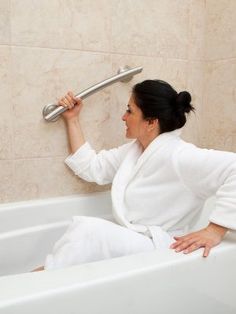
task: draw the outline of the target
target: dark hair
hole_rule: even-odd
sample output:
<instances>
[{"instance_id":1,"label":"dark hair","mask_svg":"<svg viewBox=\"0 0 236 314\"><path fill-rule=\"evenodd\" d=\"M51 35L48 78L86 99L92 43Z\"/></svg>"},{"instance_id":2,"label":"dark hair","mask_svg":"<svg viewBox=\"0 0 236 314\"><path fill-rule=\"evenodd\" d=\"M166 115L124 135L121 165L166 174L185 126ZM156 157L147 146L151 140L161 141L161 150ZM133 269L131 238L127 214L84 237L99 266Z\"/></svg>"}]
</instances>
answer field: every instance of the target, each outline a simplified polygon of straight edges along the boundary
<instances>
[{"instance_id":1,"label":"dark hair","mask_svg":"<svg viewBox=\"0 0 236 314\"><path fill-rule=\"evenodd\" d=\"M140 108L143 114L144 119L158 119L160 128L160 133L168 132L173 130L178 129L184 126L186 122L186 113L188 113L195 110L191 103L191 95L187 91L183 91L178 94L171 85L166 82L159 80L146 80L142 82L135 85L134 86L132 91L136 105Z\"/></svg>"}]
</instances>

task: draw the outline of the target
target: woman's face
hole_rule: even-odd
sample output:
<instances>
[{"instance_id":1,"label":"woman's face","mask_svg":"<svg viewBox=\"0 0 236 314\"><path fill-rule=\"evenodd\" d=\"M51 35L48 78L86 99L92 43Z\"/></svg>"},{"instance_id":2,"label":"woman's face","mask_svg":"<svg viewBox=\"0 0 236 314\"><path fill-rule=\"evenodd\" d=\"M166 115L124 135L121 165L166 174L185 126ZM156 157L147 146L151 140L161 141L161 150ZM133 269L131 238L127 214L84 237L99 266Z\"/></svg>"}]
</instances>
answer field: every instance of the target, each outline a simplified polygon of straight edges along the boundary
<instances>
[{"instance_id":1,"label":"woman's face","mask_svg":"<svg viewBox=\"0 0 236 314\"><path fill-rule=\"evenodd\" d=\"M141 110L135 103L133 95L132 95L129 100L125 114L122 117L122 119L125 123L127 128L126 131L126 137L132 139L142 139L146 134L148 125L148 121L144 119L143 118L142 112Z\"/></svg>"}]
</instances>

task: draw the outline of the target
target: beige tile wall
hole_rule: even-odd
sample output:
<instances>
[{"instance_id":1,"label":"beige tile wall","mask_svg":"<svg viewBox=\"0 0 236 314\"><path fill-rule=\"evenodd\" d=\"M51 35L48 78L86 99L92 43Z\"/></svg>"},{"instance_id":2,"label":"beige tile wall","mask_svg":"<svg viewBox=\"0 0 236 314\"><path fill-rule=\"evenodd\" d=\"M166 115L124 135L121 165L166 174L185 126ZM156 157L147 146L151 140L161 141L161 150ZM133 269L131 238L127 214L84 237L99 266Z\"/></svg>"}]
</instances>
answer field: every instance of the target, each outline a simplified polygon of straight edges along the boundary
<instances>
[{"instance_id":1,"label":"beige tile wall","mask_svg":"<svg viewBox=\"0 0 236 314\"><path fill-rule=\"evenodd\" d=\"M10 45L11 32L10 31L10 0L1 0L0 3L0 44L6 44Z\"/></svg>"},{"instance_id":2,"label":"beige tile wall","mask_svg":"<svg viewBox=\"0 0 236 314\"><path fill-rule=\"evenodd\" d=\"M204 114L202 118L204 132L202 135L202 145L222 150L227 150L236 152L236 87L235 83L236 79L236 58L229 59L214 61L210 61L206 62L206 79L205 88L206 92L204 95Z\"/></svg>"},{"instance_id":3,"label":"beige tile wall","mask_svg":"<svg viewBox=\"0 0 236 314\"><path fill-rule=\"evenodd\" d=\"M236 11L236 0L217 0L219 1L211 0L207 0L206 3L206 60L214 60L234 58L236 57L236 31L235 33L236 21L235 17Z\"/></svg>"},{"instance_id":4,"label":"beige tile wall","mask_svg":"<svg viewBox=\"0 0 236 314\"><path fill-rule=\"evenodd\" d=\"M192 93L193 103L197 109L196 114L191 116L183 134L184 138L197 144L231 149L235 148L234 118L232 114L235 104L235 90L232 82L235 77L235 38L229 41L229 31L235 28L232 11L236 12L235 1L173 0L69 0L36 1L32 0L19 1L15 0L0 0L0 98L0 173L1 177L0 194L0 202L15 201L91 192L109 188L86 183L74 176L63 162L68 153L65 127L62 120L55 123L46 123L42 118L42 109L45 104L55 101L69 89L77 92L114 74L121 65L143 66L144 70L129 83L118 83L85 100L81 120L86 137L96 149L108 148L124 143L124 131L121 116L124 110L133 84L146 78L158 78L166 80L175 86L178 91L187 89ZM228 107L221 108L221 102L227 103ZM223 43L219 42L219 35L224 37ZM220 98L213 90L221 91ZM218 122L219 116L221 120L220 129ZM230 82L229 86L224 85L226 81ZM223 9L225 16L220 16ZM212 107L217 107L212 114Z\"/></svg>"},{"instance_id":5,"label":"beige tile wall","mask_svg":"<svg viewBox=\"0 0 236 314\"><path fill-rule=\"evenodd\" d=\"M205 69L204 106L204 113L202 116L203 131L201 137L203 146L232 151L236 152L236 63L236 0L222 0L220 1L208 0L206 4L206 48Z\"/></svg>"}]
</instances>

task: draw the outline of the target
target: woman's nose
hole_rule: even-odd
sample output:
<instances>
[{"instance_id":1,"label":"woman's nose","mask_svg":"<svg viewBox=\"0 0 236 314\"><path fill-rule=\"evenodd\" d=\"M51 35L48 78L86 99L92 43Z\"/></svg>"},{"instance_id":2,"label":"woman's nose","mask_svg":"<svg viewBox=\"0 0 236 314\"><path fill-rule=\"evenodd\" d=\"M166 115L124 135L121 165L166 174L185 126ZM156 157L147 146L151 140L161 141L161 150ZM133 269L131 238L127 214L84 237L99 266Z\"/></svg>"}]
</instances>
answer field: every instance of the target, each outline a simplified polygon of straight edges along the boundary
<instances>
[{"instance_id":1,"label":"woman's nose","mask_svg":"<svg viewBox=\"0 0 236 314\"><path fill-rule=\"evenodd\" d=\"M125 121L126 121L126 118L127 116L125 112L122 117L122 120Z\"/></svg>"}]
</instances>

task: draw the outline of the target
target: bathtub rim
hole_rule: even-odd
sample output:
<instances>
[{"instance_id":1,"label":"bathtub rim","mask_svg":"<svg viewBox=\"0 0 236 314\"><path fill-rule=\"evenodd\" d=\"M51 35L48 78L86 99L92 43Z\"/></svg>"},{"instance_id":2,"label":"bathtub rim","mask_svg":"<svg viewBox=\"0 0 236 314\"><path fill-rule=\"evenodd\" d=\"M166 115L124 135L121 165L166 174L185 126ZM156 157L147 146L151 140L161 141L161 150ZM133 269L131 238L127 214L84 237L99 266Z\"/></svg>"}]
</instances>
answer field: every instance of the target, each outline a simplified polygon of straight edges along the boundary
<instances>
[{"instance_id":1,"label":"bathtub rim","mask_svg":"<svg viewBox=\"0 0 236 314\"><path fill-rule=\"evenodd\" d=\"M72 217L80 214L90 216L97 216L109 219L112 215L111 200L111 193L109 189L108 191L97 192L86 194L80 194L65 196L41 199L35 199L26 201L12 202L0 204L0 216L2 223L0 227L0 235L20 232L20 230L32 228L38 226L60 222L67 220L71 220ZM20 220L23 214L26 215L24 220ZM100 207L96 207L97 202ZM85 207L89 204L89 208ZM67 209L68 206L71 209ZM41 215L38 215L39 211Z\"/></svg>"},{"instance_id":2,"label":"bathtub rim","mask_svg":"<svg viewBox=\"0 0 236 314\"><path fill-rule=\"evenodd\" d=\"M79 265L73 266L59 270L47 271L36 273L24 273L8 275L0 277L0 289L4 291L0 295L0 309L15 302L16 303L26 299L38 298L43 295L49 296L55 293L70 289L80 289L88 287L92 284L97 284L117 278L131 276L136 273L145 272L151 269L157 270L166 267L174 268L172 267L179 263L186 263L190 261L196 261L202 263L207 263L212 261L225 252L230 252L230 250L236 250L236 237L232 237L230 232L219 246L213 248L208 259L202 258L202 249L190 254L185 255L181 253L176 253L172 250L162 250L132 255ZM39 206L45 206L45 204L55 204L55 200L58 202L64 201L66 204L68 200L87 199L91 199L91 196L97 197L98 195L107 198L110 194L110 190L106 191L87 194L83 194L45 199L7 203L0 205L0 208L10 209L19 209L28 205L28 207L36 204ZM14 291L11 290L14 285ZM25 285L22 287L21 282Z\"/></svg>"},{"instance_id":3,"label":"bathtub rim","mask_svg":"<svg viewBox=\"0 0 236 314\"><path fill-rule=\"evenodd\" d=\"M170 271L173 270L174 266L180 263L187 263L191 262L204 263L212 263L217 262L217 258L223 254L232 251L236 251L236 233L229 233L219 246L214 247L207 258L202 258L202 250L198 250L190 254L177 253L170 249L160 250L115 258L73 266L61 269L48 271L23 273L12 275L8 275L0 277L0 289L4 292L0 294L0 309L13 303L25 302L25 300L33 299L56 294L75 289L83 289L92 285L104 283L105 282L132 276L152 270L158 271L163 268L169 267ZM22 287L22 281L24 284ZM14 285L14 291L12 288Z\"/></svg>"},{"instance_id":4,"label":"bathtub rim","mask_svg":"<svg viewBox=\"0 0 236 314\"><path fill-rule=\"evenodd\" d=\"M75 201L81 198L82 199L87 200L85 199L90 199L91 197L104 196L108 196L112 193L110 189L109 190L97 192L87 193L80 193L63 196L59 196L37 199L39 198L20 201L16 201L10 202L0 203L0 213L6 210L13 210L25 207L27 208L32 207L32 203L35 207L45 206L46 205L51 205L59 203L65 203L69 201Z\"/></svg>"}]
</instances>

